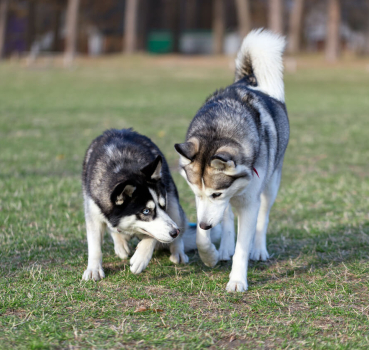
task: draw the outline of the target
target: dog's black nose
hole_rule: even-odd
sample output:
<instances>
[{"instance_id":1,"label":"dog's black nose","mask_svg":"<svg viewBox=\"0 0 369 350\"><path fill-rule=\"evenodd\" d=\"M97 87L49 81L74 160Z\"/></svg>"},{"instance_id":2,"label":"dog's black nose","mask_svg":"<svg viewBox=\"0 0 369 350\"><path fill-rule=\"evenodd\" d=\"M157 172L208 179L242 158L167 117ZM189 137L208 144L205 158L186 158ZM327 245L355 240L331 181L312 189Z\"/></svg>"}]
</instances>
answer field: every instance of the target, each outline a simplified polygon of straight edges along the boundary
<instances>
[{"instance_id":1,"label":"dog's black nose","mask_svg":"<svg viewBox=\"0 0 369 350\"><path fill-rule=\"evenodd\" d=\"M199 225L201 229L206 230L208 230L212 228L212 225L208 225L205 223L201 222Z\"/></svg>"},{"instance_id":2,"label":"dog's black nose","mask_svg":"<svg viewBox=\"0 0 369 350\"><path fill-rule=\"evenodd\" d=\"M170 232L170 236L173 238L175 238L179 235L180 231L179 229L175 229L171 231Z\"/></svg>"}]
</instances>

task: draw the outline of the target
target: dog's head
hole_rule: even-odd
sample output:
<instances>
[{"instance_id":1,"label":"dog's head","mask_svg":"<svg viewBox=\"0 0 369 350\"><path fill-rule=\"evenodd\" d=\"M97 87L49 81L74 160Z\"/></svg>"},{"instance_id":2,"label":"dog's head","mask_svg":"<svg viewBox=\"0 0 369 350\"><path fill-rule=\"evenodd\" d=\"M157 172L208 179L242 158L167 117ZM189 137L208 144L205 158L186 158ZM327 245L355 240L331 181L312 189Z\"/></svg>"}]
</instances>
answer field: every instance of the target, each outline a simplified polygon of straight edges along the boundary
<instances>
[{"instance_id":1,"label":"dog's head","mask_svg":"<svg viewBox=\"0 0 369 350\"><path fill-rule=\"evenodd\" d=\"M171 243L179 234L179 230L177 225L168 215L166 211L167 199L165 187L161 181L162 158L159 154L156 159L141 169L140 173L133 176L128 180L116 184L111 194L111 199L113 206L109 219L110 224L119 231L124 232L133 232L148 235L163 243Z\"/></svg>"},{"instance_id":2,"label":"dog's head","mask_svg":"<svg viewBox=\"0 0 369 350\"><path fill-rule=\"evenodd\" d=\"M231 198L241 193L249 183L253 175L252 166L244 165L252 162L245 161L244 151L240 145L231 140L217 139L213 139L209 142L201 137L191 137L187 142L175 145L175 149L180 156L180 162L181 174L187 181L189 185L195 194L197 207L197 219L201 228L206 230L217 225L221 220Z\"/></svg>"}]
</instances>

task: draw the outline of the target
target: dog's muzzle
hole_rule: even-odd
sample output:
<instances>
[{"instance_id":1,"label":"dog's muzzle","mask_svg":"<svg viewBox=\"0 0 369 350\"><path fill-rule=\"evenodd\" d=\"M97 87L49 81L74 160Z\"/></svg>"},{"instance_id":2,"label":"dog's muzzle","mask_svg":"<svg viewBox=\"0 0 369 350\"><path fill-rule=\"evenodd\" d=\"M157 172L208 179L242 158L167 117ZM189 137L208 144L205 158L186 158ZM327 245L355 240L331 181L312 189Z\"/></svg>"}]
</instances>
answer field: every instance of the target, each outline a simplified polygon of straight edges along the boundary
<instances>
[{"instance_id":1,"label":"dog's muzzle","mask_svg":"<svg viewBox=\"0 0 369 350\"><path fill-rule=\"evenodd\" d=\"M203 222L202 221L199 225L199 227L203 230L208 230L212 228L212 225L209 225Z\"/></svg>"},{"instance_id":2,"label":"dog's muzzle","mask_svg":"<svg viewBox=\"0 0 369 350\"><path fill-rule=\"evenodd\" d=\"M180 231L179 229L173 229L173 230L169 232L170 236L173 238L175 238L179 235Z\"/></svg>"}]
</instances>

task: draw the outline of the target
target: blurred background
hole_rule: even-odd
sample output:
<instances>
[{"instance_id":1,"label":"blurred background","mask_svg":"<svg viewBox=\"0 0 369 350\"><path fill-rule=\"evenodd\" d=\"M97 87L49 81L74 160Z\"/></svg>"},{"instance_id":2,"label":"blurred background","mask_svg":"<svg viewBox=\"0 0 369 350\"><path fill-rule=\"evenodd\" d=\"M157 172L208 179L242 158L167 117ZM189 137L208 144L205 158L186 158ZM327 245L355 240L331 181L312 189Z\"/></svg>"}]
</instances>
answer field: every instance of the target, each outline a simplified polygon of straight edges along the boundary
<instances>
[{"instance_id":1,"label":"blurred background","mask_svg":"<svg viewBox=\"0 0 369 350\"><path fill-rule=\"evenodd\" d=\"M323 52L327 61L336 61L344 51L360 55L369 54L369 0L106 0L102 1L90 0L0 0L0 58L25 57L31 62L41 56L48 56L64 54L65 64L69 64L76 55L94 56L115 53L149 52L155 54L177 53L186 55L201 54L235 54L240 44L241 39L251 28L264 27L269 28L288 37L288 53L292 55L301 52Z\"/></svg>"}]
</instances>

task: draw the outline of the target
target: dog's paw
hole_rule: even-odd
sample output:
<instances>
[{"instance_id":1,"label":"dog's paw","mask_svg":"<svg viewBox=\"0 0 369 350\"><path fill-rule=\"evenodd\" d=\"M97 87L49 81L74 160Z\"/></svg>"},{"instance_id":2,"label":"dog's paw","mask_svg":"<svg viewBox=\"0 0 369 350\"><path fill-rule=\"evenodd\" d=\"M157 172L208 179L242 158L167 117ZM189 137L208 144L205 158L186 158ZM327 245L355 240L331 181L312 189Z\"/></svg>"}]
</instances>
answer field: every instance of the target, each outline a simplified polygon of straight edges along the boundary
<instances>
[{"instance_id":1,"label":"dog's paw","mask_svg":"<svg viewBox=\"0 0 369 350\"><path fill-rule=\"evenodd\" d=\"M251 252L250 257L251 260L257 261L261 260L262 261L266 261L269 257L268 251L267 251L266 247L260 247L262 248L256 247L254 247Z\"/></svg>"},{"instance_id":2,"label":"dog's paw","mask_svg":"<svg viewBox=\"0 0 369 350\"><path fill-rule=\"evenodd\" d=\"M86 281L91 280L97 281L104 278L105 276L104 272L101 266L97 267L99 268L87 268L84 272L82 278L82 279Z\"/></svg>"},{"instance_id":3,"label":"dog's paw","mask_svg":"<svg viewBox=\"0 0 369 350\"><path fill-rule=\"evenodd\" d=\"M134 254L130 260L130 269L132 273L137 274L141 273L148 265L151 259L151 255L148 256L147 254L144 255L140 254L139 250L136 250L135 254Z\"/></svg>"},{"instance_id":4,"label":"dog's paw","mask_svg":"<svg viewBox=\"0 0 369 350\"><path fill-rule=\"evenodd\" d=\"M225 249L221 247L219 249L219 261L227 261L231 260L231 256L232 257L229 253L228 249Z\"/></svg>"},{"instance_id":5,"label":"dog's paw","mask_svg":"<svg viewBox=\"0 0 369 350\"><path fill-rule=\"evenodd\" d=\"M169 259L171 259L169 260L175 264L179 264L180 263L184 264L188 263L189 259L187 255L183 252L172 252Z\"/></svg>"},{"instance_id":6,"label":"dog's paw","mask_svg":"<svg viewBox=\"0 0 369 350\"><path fill-rule=\"evenodd\" d=\"M234 243L232 245L232 242L227 242L227 244L221 245L219 248L219 260L222 261L227 261L231 260L231 259L234 254L235 250Z\"/></svg>"},{"instance_id":7,"label":"dog's paw","mask_svg":"<svg viewBox=\"0 0 369 350\"><path fill-rule=\"evenodd\" d=\"M117 256L124 260L128 258L130 251L127 241L123 240L121 240L123 241L119 243L121 244L115 244L114 249Z\"/></svg>"},{"instance_id":8,"label":"dog's paw","mask_svg":"<svg viewBox=\"0 0 369 350\"><path fill-rule=\"evenodd\" d=\"M198 250L199 254L200 257L204 264L209 267L214 267L217 263L219 260L219 254L214 245L211 250L205 251Z\"/></svg>"},{"instance_id":9,"label":"dog's paw","mask_svg":"<svg viewBox=\"0 0 369 350\"><path fill-rule=\"evenodd\" d=\"M230 280L228 283L226 288L227 292L245 292L248 288L247 282L245 281L240 281Z\"/></svg>"}]
</instances>

